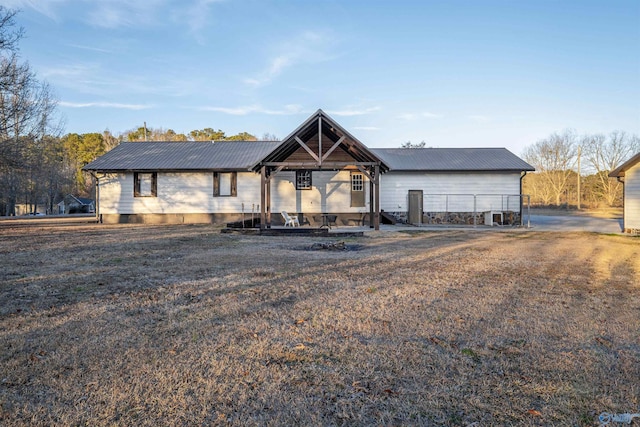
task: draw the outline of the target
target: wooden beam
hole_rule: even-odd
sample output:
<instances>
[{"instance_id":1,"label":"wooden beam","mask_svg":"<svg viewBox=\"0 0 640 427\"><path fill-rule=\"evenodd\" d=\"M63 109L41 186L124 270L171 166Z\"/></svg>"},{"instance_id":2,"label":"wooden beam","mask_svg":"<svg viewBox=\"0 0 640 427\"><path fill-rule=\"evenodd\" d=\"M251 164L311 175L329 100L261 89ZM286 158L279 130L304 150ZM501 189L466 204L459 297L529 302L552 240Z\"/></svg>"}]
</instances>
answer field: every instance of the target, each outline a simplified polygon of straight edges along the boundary
<instances>
[{"instance_id":1,"label":"wooden beam","mask_svg":"<svg viewBox=\"0 0 640 427\"><path fill-rule=\"evenodd\" d=\"M295 136L295 140L316 160L316 162L320 163L320 159L298 136Z\"/></svg>"},{"instance_id":2,"label":"wooden beam","mask_svg":"<svg viewBox=\"0 0 640 427\"><path fill-rule=\"evenodd\" d=\"M294 167L303 168L313 168L320 169L318 166L318 163L312 162L266 162L262 165L270 167L276 167L283 166L283 168L290 168ZM321 169L326 169L343 168L350 166L374 166L378 163L374 162L332 162L328 163L324 162Z\"/></svg>"},{"instance_id":3,"label":"wooden beam","mask_svg":"<svg viewBox=\"0 0 640 427\"><path fill-rule=\"evenodd\" d=\"M285 166L281 165L270 171L267 178L269 180L276 175L276 174L284 169L284 167Z\"/></svg>"},{"instance_id":4,"label":"wooden beam","mask_svg":"<svg viewBox=\"0 0 640 427\"><path fill-rule=\"evenodd\" d=\"M330 154L342 143L345 138L345 136L342 136L337 142L333 144L333 145L322 157L322 159L323 161L327 159Z\"/></svg>"},{"instance_id":5,"label":"wooden beam","mask_svg":"<svg viewBox=\"0 0 640 427\"><path fill-rule=\"evenodd\" d=\"M363 173L369 180L369 181L373 181L373 179L372 177L367 170L363 167L359 165L356 165L359 171Z\"/></svg>"},{"instance_id":6,"label":"wooden beam","mask_svg":"<svg viewBox=\"0 0 640 427\"><path fill-rule=\"evenodd\" d=\"M319 166L320 164L321 167L323 158L322 155L322 117L318 115L318 139L319 143L318 160Z\"/></svg>"}]
</instances>

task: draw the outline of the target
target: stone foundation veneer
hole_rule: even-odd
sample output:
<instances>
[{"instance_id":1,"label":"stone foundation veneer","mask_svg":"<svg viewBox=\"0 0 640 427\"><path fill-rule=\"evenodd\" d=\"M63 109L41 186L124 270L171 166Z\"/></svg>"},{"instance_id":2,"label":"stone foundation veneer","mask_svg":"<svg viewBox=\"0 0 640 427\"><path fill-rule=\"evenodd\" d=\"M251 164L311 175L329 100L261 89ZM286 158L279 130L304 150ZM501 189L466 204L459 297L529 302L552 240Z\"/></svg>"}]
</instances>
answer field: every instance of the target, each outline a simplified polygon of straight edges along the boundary
<instances>
[{"instance_id":1,"label":"stone foundation veneer","mask_svg":"<svg viewBox=\"0 0 640 427\"><path fill-rule=\"evenodd\" d=\"M476 219L475 225L485 225L484 212L476 212L475 214L472 212L423 212L423 224L444 224L467 225L474 225L474 214ZM504 221L503 225L520 225L520 212L504 211L503 216ZM400 223L408 223L408 212L385 212L392 216Z\"/></svg>"}]
</instances>

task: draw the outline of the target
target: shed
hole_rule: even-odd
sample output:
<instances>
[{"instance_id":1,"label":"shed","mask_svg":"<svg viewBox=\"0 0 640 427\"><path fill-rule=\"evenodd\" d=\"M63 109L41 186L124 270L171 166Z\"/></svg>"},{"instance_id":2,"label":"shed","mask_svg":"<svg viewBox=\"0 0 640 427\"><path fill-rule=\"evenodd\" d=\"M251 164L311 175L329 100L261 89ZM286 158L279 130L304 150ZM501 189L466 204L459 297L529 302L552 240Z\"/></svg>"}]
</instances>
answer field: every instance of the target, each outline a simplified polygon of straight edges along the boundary
<instances>
[{"instance_id":1,"label":"shed","mask_svg":"<svg viewBox=\"0 0 640 427\"><path fill-rule=\"evenodd\" d=\"M617 168L610 172L609 176L617 178L623 185L623 228L624 232L633 233L640 233L640 153L638 153Z\"/></svg>"}]
</instances>

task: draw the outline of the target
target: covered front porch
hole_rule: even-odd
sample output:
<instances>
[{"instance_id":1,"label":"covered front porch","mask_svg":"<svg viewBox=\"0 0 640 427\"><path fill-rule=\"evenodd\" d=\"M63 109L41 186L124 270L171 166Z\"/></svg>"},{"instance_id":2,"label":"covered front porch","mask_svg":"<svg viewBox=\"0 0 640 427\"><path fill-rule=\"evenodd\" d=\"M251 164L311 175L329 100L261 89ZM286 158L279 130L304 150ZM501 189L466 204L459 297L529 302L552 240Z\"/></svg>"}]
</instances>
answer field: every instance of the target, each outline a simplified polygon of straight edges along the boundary
<instances>
[{"instance_id":1,"label":"covered front porch","mask_svg":"<svg viewBox=\"0 0 640 427\"><path fill-rule=\"evenodd\" d=\"M281 144L253 167L254 172L259 172L261 177L260 229L270 228L273 223L280 224L283 211L291 215L296 215L300 224L315 227L327 227L339 221L344 225L362 226L366 222L370 228L380 229L380 174L388 171L388 166L376 155L321 110L319 110L283 140Z\"/></svg>"}]
</instances>

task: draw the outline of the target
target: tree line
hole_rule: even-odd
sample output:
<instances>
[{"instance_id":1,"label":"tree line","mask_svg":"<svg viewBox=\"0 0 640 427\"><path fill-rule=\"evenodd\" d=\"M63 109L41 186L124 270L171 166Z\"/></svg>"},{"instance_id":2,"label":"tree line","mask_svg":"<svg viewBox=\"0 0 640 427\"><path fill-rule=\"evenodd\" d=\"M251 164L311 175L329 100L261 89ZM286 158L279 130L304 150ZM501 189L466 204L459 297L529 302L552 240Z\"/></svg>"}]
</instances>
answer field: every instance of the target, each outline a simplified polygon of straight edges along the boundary
<instances>
[{"instance_id":1,"label":"tree line","mask_svg":"<svg viewBox=\"0 0 640 427\"><path fill-rule=\"evenodd\" d=\"M15 17L17 12L0 5L0 216L16 215L16 206L23 205L27 211L33 213L39 208L51 213L55 212L55 205L67 194L83 197L93 197L94 191L92 179L81 171L82 167L124 141L169 141L258 140L255 136L245 131L231 136L219 129L207 128L193 130L187 134L180 134L171 129L140 127L115 135L110 132L77 134L71 133L64 135L62 123L57 117L57 103L47 83L39 80L27 62L19 56L19 43L25 33L23 28L16 25ZM276 140L275 135L265 134L263 140Z\"/></svg>"},{"instance_id":2,"label":"tree line","mask_svg":"<svg viewBox=\"0 0 640 427\"><path fill-rule=\"evenodd\" d=\"M530 195L532 205L567 207L613 207L622 205L622 184L615 178L610 178L608 174L640 151L640 138L636 135L631 135L623 131L614 131L608 134L591 134L579 135L573 130L568 129L561 132L557 132L527 147L523 153L522 158L536 168L536 172L527 174L523 180L523 193Z\"/></svg>"},{"instance_id":3,"label":"tree line","mask_svg":"<svg viewBox=\"0 0 640 427\"><path fill-rule=\"evenodd\" d=\"M171 129L155 128L144 125L115 135L107 130L101 133L69 134L63 135L63 127L56 114L57 103L47 83L39 81L27 62L20 59L19 42L24 35L24 29L15 25L16 12L0 5L0 215L15 215L17 205L26 205L28 211L33 212L41 205L47 212L55 212L55 206L67 193L91 198L94 193L91 177L81 172L82 167L124 141L169 141L258 140L255 136L245 131L231 136L219 129L208 128L193 130L186 134L178 133ZM536 168L536 172L527 174L523 180L523 192L530 195L533 205L578 206L618 206L622 200L622 184L607 174L640 150L640 139L623 131L615 131L607 135L601 134L579 135L572 129L551 135L526 148L522 157ZM427 144L406 142L404 148L423 148ZM261 140L278 140L274 135L264 134Z\"/></svg>"},{"instance_id":4,"label":"tree line","mask_svg":"<svg viewBox=\"0 0 640 427\"><path fill-rule=\"evenodd\" d=\"M0 144L3 148L16 147L5 159L0 160L0 215L10 216L16 215L16 205L25 205L28 212L33 212L44 207L44 213L56 213L56 204L69 193L79 197L93 198L95 191L94 182L91 176L82 171L83 167L123 142L164 141L186 141L237 140L254 141L259 140L254 135L244 132L228 136L224 131L208 128L190 131L188 135L177 134L170 129L149 128L145 126L116 135L107 130L101 133L87 133L83 134L71 133L61 136L45 134L40 137L33 135L21 137L16 144L3 138ZM265 134L264 138L276 139L274 135Z\"/></svg>"}]
</instances>

